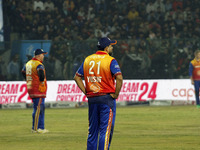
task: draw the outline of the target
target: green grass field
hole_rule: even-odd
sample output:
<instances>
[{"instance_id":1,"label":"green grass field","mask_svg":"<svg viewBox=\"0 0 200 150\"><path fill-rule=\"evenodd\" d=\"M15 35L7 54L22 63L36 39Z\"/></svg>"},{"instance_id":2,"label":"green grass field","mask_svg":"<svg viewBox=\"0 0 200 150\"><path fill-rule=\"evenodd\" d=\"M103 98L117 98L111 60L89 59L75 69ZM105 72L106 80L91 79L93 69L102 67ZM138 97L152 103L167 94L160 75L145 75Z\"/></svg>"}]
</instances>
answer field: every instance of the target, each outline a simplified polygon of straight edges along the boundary
<instances>
[{"instance_id":1,"label":"green grass field","mask_svg":"<svg viewBox=\"0 0 200 150\"><path fill-rule=\"evenodd\" d=\"M117 112L114 135L110 149L113 150L200 150L200 109L198 109L194 106L158 106L154 107L146 106L133 106L128 107L118 107ZM72 109L46 109L46 117L45 126L50 132L46 134L41 134L31 133L31 126L32 118L31 119L32 109L18 110L0 110L0 149L3 150L73 150L86 150L87 131L88 129L87 108L74 108Z\"/></svg>"}]
</instances>

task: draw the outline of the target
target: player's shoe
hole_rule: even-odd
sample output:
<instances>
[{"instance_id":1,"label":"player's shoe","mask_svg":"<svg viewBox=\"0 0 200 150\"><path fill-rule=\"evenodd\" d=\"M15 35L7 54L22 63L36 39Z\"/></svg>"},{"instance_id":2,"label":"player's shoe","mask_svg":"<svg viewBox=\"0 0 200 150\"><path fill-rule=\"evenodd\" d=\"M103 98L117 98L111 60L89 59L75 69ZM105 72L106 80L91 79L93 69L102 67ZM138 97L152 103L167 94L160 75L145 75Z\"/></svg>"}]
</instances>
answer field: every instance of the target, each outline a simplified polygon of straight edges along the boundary
<instances>
[{"instance_id":1,"label":"player's shoe","mask_svg":"<svg viewBox=\"0 0 200 150\"><path fill-rule=\"evenodd\" d=\"M42 134L47 133L50 131L46 129L38 129L37 132L38 133Z\"/></svg>"},{"instance_id":2,"label":"player's shoe","mask_svg":"<svg viewBox=\"0 0 200 150\"><path fill-rule=\"evenodd\" d=\"M32 132L33 133L37 133L37 131L32 129L31 133Z\"/></svg>"}]
</instances>

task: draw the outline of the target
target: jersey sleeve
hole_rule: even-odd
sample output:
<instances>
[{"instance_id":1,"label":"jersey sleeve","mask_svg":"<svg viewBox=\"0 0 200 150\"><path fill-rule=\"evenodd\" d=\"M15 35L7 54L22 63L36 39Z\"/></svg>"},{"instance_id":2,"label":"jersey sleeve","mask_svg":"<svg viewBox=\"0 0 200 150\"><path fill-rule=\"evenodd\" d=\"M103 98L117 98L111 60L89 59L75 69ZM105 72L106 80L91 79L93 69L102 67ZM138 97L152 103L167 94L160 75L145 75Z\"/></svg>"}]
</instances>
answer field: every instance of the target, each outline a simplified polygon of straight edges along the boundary
<instances>
[{"instance_id":1,"label":"jersey sleeve","mask_svg":"<svg viewBox=\"0 0 200 150\"><path fill-rule=\"evenodd\" d=\"M115 76L121 74L121 71L119 65L115 59L113 59L110 66L111 73Z\"/></svg>"},{"instance_id":2,"label":"jersey sleeve","mask_svg":"<svg viewBox=\"0 0 200 150\"><path fill-rule=\"evenodd\" d=\"M42 70L44 70L44 66L40 64L40 65L37 66L37 71Z\"/></svg>"},{"instance_id":3,"label":"jersey sleeve","mask_svg":"<svg viewBox=\"0 0 200 150\"><path fill-rule=\"evenodd\" d=\"M77 76L83 77L84 76L84 72L83 67L84 61L79 68L76 73Z\"/></svg>"},{"instance_id":4,"label":"jersey sleeve","mask_svg":"<svg viewBox=\"0 0 200 150\"><path fill-rule=\"evenodd\" d=\"M40 65L37 66L37 70L39 78L40 81L44 81L45 76L44 73L44 66L40 64Z\"/></svg>"},{"instance_id":5,"label":"jersey sleeve","mask_svg":"<svg viewBox=\"0 0 200 150\"><path fill-rule=\"evenodd\" d=\"M190 61L189 68L189 75L191 78L193 70L193 66L191 62Z\"/></svg>"}]
</instances>

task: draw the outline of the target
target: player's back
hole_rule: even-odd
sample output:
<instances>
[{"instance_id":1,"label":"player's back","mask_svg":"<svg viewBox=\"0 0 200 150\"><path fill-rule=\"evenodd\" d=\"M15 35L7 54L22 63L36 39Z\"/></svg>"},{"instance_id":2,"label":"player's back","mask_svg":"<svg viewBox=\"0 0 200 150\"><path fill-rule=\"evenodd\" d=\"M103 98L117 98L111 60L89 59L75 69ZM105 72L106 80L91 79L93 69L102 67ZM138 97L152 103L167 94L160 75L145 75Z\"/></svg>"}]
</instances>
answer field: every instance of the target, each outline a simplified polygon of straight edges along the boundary
<instances>
[{"instance_id":1,"label":"player's back","mask_svg":"<svg viewBox=\"0 0 200 150\"><path fill-rule=\"evenodd\" d=\"M98 52L87 57L84 62L84 75L86 84L87 94L92 96L93 95L99 95L107 93L113 93L115 89L114 86L114 79L111 72L110 67L110 65L112 61L114 58L109 55L108 54L108 53L102 51L98 51Z\"/></svg>"}]
</instances>

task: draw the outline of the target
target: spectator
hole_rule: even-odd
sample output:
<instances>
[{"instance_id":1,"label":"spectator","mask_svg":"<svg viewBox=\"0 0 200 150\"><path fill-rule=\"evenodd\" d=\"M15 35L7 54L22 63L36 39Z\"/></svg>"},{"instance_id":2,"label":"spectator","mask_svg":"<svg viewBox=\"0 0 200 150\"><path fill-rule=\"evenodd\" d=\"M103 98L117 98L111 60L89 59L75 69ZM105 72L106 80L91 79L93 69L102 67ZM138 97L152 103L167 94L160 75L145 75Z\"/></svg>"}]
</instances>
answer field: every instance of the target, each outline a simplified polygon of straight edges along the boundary
<instances>
[{"instance_id":1,"label":"spectator","mask_svg":"<svg viewBox=\"0 0 200 150\"><path fill-rule=\"evenodd\" d=\"M138 56L141 60L141 64L139 68L139 74L141 75L140 78L147 78L149 74L149 70L151 66L151 61L148 55L148 52L144 50L144 49L143 47L139 47L138 50Z\"/></svg>"},{"instance_id":2,"label":"spectator","mask_svg":"<svg viewBox=\"0 0 200 150\"><path fill-rule=\"evenodd\" d=\"M129 46L127 42L123 40L124 41L122 41L118 44L120 44L121 53L124 54L129 51Z\"/></svg>"},{"instance_id":3,"label":"spectator","mask_svg":"<svg viewBox=\"0 0 200 150\"><path fill-rule=\"evenodd\" d=\"M48 58L46 57L45 56L46 61L45 59L44 64L46 67L45 66L46 70L47 80L55 80L54 72L55 66L55 57L50 54L49 54Z\"/></svg>"},{"instance_id":4,"label":"spectator","mask_svg":"<svg viewBox=\"0 0 200 150\"><path fill-rule=\"evenodd\" d=\"M31 0L32 1L27 1L23 2L25 3L25 6L26 10L30 10L28 9L33 10L33 1Z\"/></svg>"},{"instance_id":5,"label":"spectator","mask_svg":"<svg viewBox=\"0 0 200 150\"><path fill-rule=\"evenodd\" d=\"M153 3L155 10L153 11L158 11L159 8L160 12L165 13L165 6L163 2L163 0L155 0L154 5Z\"/></svg>"},{"instance_id":6,"label":"spectator","mask_svg":"<svg viewBox=\"0 0 200 150\"><path fill-rule=\"evenodd\" d=\"M182 14L183 16L184 21L185 21L189 20L187 19L191 17L192 19L192 13L190 9L190 7L186 7Z\"/></svg>"},{"instance_id":7,"label":"spectator","mask_svg":"<svg viewBox=\"0 0 200 150\"><path fill-rule=\"evenodd\" d=\"M171 0L166 0L165 5L165 11L167 12L171 10L172 10L172 5Z\"/></svg>"},{"instance_id":8,"label":"spectator","mask_svg":"<svg viewBox=\"0 0 200 150\"><path fill-rule=\"evenodd\" d=\"M95 17L95 12L93 6L90 4L89 3L87 14L87 19L88 21L94 19Z\"/></svg>"},{"instance_id":9,"label":"spectator","mask_svg":"<svg viewBox=\"0 0 200 150\"><path fill-rule=\"evenodd\" d=\"M64 0L63 5L63 11L65 15L71 15L71 12L73 12L75 8L75 5L73 0Z\"/></svg>"},{"instance_id":10,"label":"spectator","mask_svg":"<svg viewBox=\"0 0 200 150\"><path fill-rule=\"evenodd\" d=\"M85 20L86 18L85 19L86 15L83 7L79 7L81 8L79 9L77 19L80 20Z\"/></svg>"},{"instance_id":11,"label":"spectator","mask_svg":"<svg viewBox=\"0 0 200 150\"><path fill-rule=\"evenodd\" d=\"M63 78L63 68L62 63L59 59L55 57L55 65L54 69L55 69L54 71L54 75L55 79L60 80L64 79Z\"/></svg>"},{"instance_id":12,"label":"spectator","mask_svg":"<svg viewBox=\"0 0 200 150\"><path fill-rule=\"evenodd\" d=\"M107 30L106 26L101 32L100 30L101 37L109 37L107 36L111 33Z\"/></svg>"},{"instance_id":13,"label":"spectator","mask_svg":"<svg viewBox=\"0 0 200 150\"><path fill-rule=\"evenodd\" d=\"M95 4L96 12L99 13L100 9L105 10L103 11L106 12L106 4L105 0L95 0ZM103 8L104 9L102 9L102 8Z\"/></svg>"},{"instance_id":14,"label":"spectator","mask_svg":"<svg viewBox=\"0 0 200 150\"><path fill-rule=\"evenodd\" d=\"M44 25L39 25L41 26L38 26L36 33L37 39L39 40L43 40L43 38L45 34L45 30Z\"/></svg>"},{"instance_id":15,"label":"spectator","mask_svg":"<svg viewBox=\"0 0 200 150\"><path fill-rule=\"evenodd\" d=\"M124 74L124 78L129 79L137 79L138 77L139 72L138 71L140 68L141 63L141 59L138 55L138 52L136 50L134 45L132 45L130 49L130 51L126 51L125 53L121 58L120 62L121 70L125 72L122 73Z\"/></svg>"},{"instance_id":16,"label":"spectator","mask_svg":"<svg viewBox=\"0 0 200 150\"><path fill-rule=\"evenodd\" d=\"M38 0L34 0L33 5L33 10L36 11L34 10L38 9L38 6L42 12L44 9L44 3L42 1Z\"/></svg>"},{"instance_id":17,"label":"spectator","mask_svg":"<svg viewBox=\"0 0 200 150\"><path fill-rule=\"evenodd\" d=\"M183 9L183 2L180 0L174 0L172 6L173 10L176 11L178 10L176 9Z\"/></svg>"},{"instance_id":18,"label":"spectator","mask_svg":"<svg viewBox=\"0 0 200 150\"><path fill-rule=\"evenodd\" d=\"M19 64L19 55L17 54L14 56L13 56L12 60L10 62L7 67L8 76L8 80L12 80L11 81L15 80L19 80L20 67Z\"/></svg>"},{"instance_id":19,"label":"spectator","mask_svg":"<svg viewBox=\"0 0 200 150\"><path fill-rule=\"evenodd\" d=\"M51 9L49 10L52 11L54 10L54 3L50 0L48 0L44 2L44 10L47 8Z\"/></svg>"},{"instance_id":20,"label":"spectator","mask_svg":"<svg viewBox=\"0 0 200 150\"><path fill-rule=\"evenodd\" d=\"M69 80L73 78L72 76L74 71L74 66L71 65L76 65L74 64L76 60L76 57L73 63L72 56L73 55L69 54L66 56L66 60L64 64L63 75L65 80Z\"/></svg>"},{"instance_id":21,"label":"spectator","mask_svg":"<svg viewBox=\"0 0 200 150\"><path fill-rule=\"evenodd\" d=\"M153 30L151 31L155 32L159 29L161 29L161 27L157 22L156 20L152 20L152 21L149 25L149 30Z\"/></svg>"},{"instance_id":22,"label":"spectator","mask_svg":"<svg viewBox=\"0 0 200 150\"><path fill-rule=\"evenodd\" d=\"M128 15L129 16L127 16L130 21L133 20L137 19L137 18L139 15L138 11L134 8L133 8L129 10Z\"/></svg>"},{"instance_id":23,"label":"spectator","mask_svg":"<svg viewBox=\"0 0 200 150\"><path fill-rule=\"evenodd\" d=\"M154 12L156 10L155 5L154 6L152 0L150 0L148 4L146 6L146 13L149 14L152 12Z\"/></svg>"},{"instance_id":24,"label":"spectator","mask_svg":"<svg viewBox=\"0 0 200 150\"><path fill-rule=\"evenodd\" d=\"M174 76L177 78L182 78L188 76L188 65L190 61L189 60L187 57L187 55L184 51L180 49L180 50L177 51L177 55L175 57L177 58L174 58L178 61L175 63L177 65L174 67L175 71L174 72Z\"/></svg>"},{"instance_id":25,"label":"spectator","mask_svg":"<svg viewBox=\"0 0 200 150\"><path fill-rule=\"evenodd\" d=\"M151 29L149 32L149 37L151 40L156 39L156 35Z\"/></svg>"}]
</instances>

